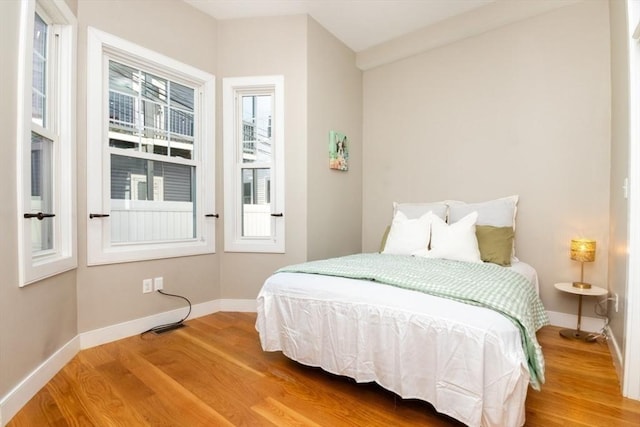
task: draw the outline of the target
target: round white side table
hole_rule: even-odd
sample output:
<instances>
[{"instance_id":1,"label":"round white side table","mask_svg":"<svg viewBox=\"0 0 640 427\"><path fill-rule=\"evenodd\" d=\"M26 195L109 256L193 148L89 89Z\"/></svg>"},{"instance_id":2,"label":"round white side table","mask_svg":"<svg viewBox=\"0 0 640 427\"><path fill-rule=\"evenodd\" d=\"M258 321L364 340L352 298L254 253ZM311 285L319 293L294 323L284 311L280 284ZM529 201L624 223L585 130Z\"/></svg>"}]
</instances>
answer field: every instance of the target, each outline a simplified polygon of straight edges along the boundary
<instances>
[{"instance_id":1,"label":"round white side table","mask_svg":"<svg viewBox=\"0 0 640 427\"><path fill-rule=\"evenodd\" d=\"M560 335L566 338L576 339L586 341L590 341L591 333L582 331L581 326L582 296L602 296L608 294L608 290L603 288L591 285L591 288L582 288L574 287L572 283L568 282L569 283L555 283L555 288L563 292L579 295L578 308L578 312L577 329L564 329L560 331Z\"/></svg>"}]
</instances>

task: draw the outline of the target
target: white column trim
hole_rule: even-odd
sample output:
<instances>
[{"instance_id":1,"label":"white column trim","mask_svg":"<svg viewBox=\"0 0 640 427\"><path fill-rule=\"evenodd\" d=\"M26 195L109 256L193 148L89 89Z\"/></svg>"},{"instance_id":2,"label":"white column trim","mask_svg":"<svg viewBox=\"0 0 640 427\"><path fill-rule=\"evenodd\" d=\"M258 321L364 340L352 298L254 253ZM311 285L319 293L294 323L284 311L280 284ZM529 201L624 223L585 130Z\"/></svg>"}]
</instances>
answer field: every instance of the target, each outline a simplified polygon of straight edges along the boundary
<instances>
[{"instance_id":1,"label":"white column trim","mask_svg":"<svg viewBox=\"0 0 640 427\"><path fill-rule=\"evenodd\" d=\"M640 33L640 3L627 0L629 31L633 38L629 43L629 102L630 139L629 154L629 180L630 184L629 197L628 274L626 294L624 337L622 392L623 396L633 399L640 400L640 360L637 356L640 352L640 286L640 218L640 160L640 103L640 43L636 40Z\"/></svg>"}]
</instances>

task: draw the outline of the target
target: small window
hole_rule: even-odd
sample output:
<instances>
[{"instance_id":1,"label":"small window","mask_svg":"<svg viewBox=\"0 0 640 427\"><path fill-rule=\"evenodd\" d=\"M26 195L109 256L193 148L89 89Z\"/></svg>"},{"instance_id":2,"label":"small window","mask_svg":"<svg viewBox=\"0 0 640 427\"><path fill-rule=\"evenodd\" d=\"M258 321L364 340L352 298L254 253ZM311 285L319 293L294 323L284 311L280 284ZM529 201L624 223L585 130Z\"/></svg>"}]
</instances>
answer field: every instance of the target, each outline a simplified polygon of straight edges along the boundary
<instances>
[{"instance_id":1,"label":"small window","mask_svg":"<svg viewBox=\"0 0 640 427\"><path fill-rule=\"evenodd\" d=\"M18 154L20 223L19 238L20 285L25 285L76 267L77 263L75 235L75 117L75 62L76 24L75 17L63 2L40 0L23 2L21 24L19 90L22 95L18 109Z\"/></svg>"},{"instance_id":2,"label":"small window","mask_svg":"<svg viewBox=\"0 0 640 427\"><path fill-rule=\"evenodd\" d=\"M90 50L98 53L89 58L88 98L95 100L88 107L88 148L89 164L102 164L103 168L90 169L88 176L89 200L88 246L89 264L120 262L209 253L214 251L214 220L212 216L214 203L214 169L213 100L214 77L209 74L97 30L90 29Z\"/></svg>"},{"instance_id":3,"label":"small window","mask_svg":"<svg viewBox=\"0 0 640 427\"><path fill-rule=\"evenodd\" d=\"M225 251L284 253L284 180L283 107L283 78L280 76L268 77L228 78L223 80L225 181Z\"/></svg>"}]
</instances>

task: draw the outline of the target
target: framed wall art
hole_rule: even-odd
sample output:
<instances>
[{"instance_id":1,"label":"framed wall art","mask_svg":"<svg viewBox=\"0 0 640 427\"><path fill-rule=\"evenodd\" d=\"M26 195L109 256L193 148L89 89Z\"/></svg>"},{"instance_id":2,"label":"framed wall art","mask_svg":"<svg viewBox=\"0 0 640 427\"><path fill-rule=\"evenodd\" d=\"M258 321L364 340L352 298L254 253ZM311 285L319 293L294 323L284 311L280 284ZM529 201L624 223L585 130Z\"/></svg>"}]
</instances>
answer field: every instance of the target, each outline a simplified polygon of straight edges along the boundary
<instances>
[{"instance_id":1,"label":"framed wall art","mask_svg":"<svg viewBox=\"0 0 640 427\"><path fill-rule=\"evenodd\" d=\"M347 136L339 132L333 131L329 131L329 138L330 168L342 171L348 171L348 166L349 153L348 146L348 140Z\"/></svg>"}]
</instances>

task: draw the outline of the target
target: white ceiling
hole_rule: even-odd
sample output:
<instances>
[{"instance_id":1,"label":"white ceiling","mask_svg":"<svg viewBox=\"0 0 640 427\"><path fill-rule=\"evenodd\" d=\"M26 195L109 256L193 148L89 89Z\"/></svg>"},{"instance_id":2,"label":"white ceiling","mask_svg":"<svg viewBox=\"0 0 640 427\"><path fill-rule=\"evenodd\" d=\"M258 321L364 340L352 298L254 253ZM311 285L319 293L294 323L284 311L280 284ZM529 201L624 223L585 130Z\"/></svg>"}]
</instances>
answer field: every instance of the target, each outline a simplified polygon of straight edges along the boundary
<instances>
[{"instance_id":1,"label":"white ceiling","mask_svg":"<svg viewBox=\"0 0 640 427\"><path fill-rule=\"evenodd\" d=\"M353 50L358 52L392 39L493 2L496 0L183 0L186 2L220 20L251 17L308 14Z\"/></svg>"}]
</instances>

